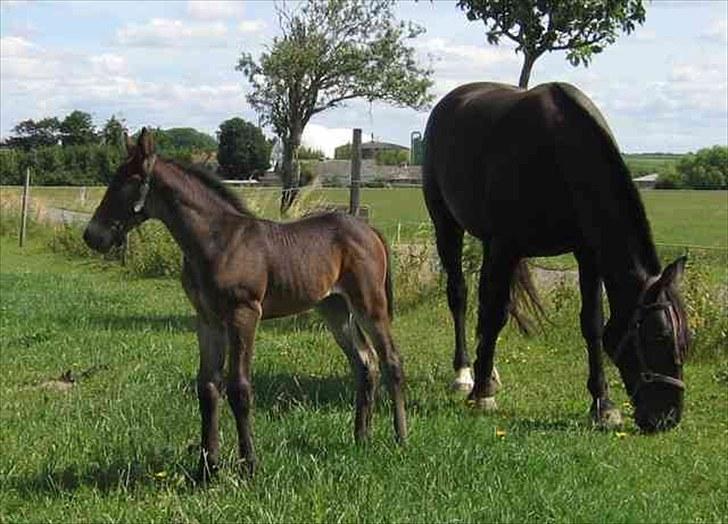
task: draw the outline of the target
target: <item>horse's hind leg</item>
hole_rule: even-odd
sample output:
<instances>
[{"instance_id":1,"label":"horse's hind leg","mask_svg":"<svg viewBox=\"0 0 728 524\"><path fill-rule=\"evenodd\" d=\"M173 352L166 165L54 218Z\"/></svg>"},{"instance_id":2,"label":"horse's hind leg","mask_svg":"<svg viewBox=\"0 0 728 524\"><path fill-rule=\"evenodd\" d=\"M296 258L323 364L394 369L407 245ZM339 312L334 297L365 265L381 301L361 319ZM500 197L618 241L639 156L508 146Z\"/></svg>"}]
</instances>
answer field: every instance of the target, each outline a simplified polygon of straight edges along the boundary
<instances>
[{"instance_id":1,"label":"horse's hind leg","mask_svg":"<svg viewBox=\"0 0 728 524\"><path fill-rule=\"evenodd\" d=\"M395 433L398 442L403 443L407 435L407 431L403 388L404 380L401 358L391 336L391 324L386 305L386 297L382 291L381 296L376 293L373 301L366 304L353 305L356 320L366 333L379 356L384 372L390 396L393 406L393 418Z\"/></svg>"},{"instance_id":2,"label":"horse's hind leg","mask_svg":"<svg viewBox=\"0 0 728 524\"><path fill-rule=\"evenodd\" d=\"M318 305L317 309L323 316L337 344L341 347L348 359L356 382L355 416L354 433L357 442L364 442L370 435L371 419L378 380L378 360L376 354L365 339L359 327L353 320L345 298L341 295L332 295Z\"/></svg>"},{"instance_id":3,"label":"horse's hind leg","mask_svg":"<svg viewBox=\"0 0 728 524\"><path fill-rule=\"evenodd\" d=\"M494 369L495 344L499 333L506 323L510 298L510 286L519 258L500 241L491 241L489 253L485 253L480 275L479 290L478 333L479 341L476 361L474 365L475 383L468 399L486 410L495 409L495 400L494 396L499 384Z\"/></svg>"},{"instance_id":4,"label":"horse's hind leg","mask_svg":"<svg viewBox=\"0 0 728 524\"><path fill-rule=\"evenodd\" d=\"M467 307L467 287L462 270L462 256L464 232L454 219L448 210L437 189L429 186L424 187L427 207L435 228L437 248L438 254L447 276L447 294L448 304L453 321L455 334L455 348L453 360L453 366L456 376L450 387L455 390L469 392L472 388L473 382L466 345L465 323Z\"/></svg>"},{"instance_id":5,"label":"horse's hind leg","mask_svg":"<svg viewBox=\"0 0 728 524\"><path fill-rule=\"evenodd\" d=\"M201 445L200 460L198 468L198 479L205 481L217 470L219 451L219 438L218 433L219 417L218 402L221 396L226 343L224 326L206 323L202 318L198 316L197 325L197 334L199 346L200 360L197 378L197 388L201 418Z\"/></svg>"},{"instance_id":6,"label":"horse's hind leg","mask_svg":"<svg viewBox=\"0 0 728 524\"><path fill-rule=\"evenodd\" d=\"M579 283L582 300L580 319L581 330L587 346L589 369L589 377L587 383L587 387L594 399L590 411L593 421L606 428L619 427L622 423L622 418L619 411L610 400L608 394L608 384L605 378L602 359L602 339L604 320L603 316L601 279L598 274L596 263L593 256L583 251L576 253L579 269Z\"/></svg>"}]
</instances>

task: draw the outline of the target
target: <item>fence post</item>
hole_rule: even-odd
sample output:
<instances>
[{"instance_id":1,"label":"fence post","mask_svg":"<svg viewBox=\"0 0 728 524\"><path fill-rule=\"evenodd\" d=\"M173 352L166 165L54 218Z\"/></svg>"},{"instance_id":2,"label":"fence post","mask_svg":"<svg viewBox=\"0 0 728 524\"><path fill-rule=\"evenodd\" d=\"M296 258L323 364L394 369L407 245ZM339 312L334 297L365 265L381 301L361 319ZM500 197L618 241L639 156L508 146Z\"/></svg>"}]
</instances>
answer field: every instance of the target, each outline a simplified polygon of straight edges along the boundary
<instances>
[{"instance_id":1,"label":"fence post","mask_svg":"<svg viewBox=\"0 0 728 524\"><path fill-rule=\"evenodd\" d=\"M351 151L351 174L350 197L350 214L357 216L359 212L360 202L361 159L361 129L355 128L353 131Z\"/></svg>"},{"instance_id":2,"label":"fence post","mask_svg":"<svg viewBox=\"0 0 728 524\"><path fill-rule=\"evenodd\" d=\"M22 201L21 220L19 238L19 247L24 247L26 235L27 223L27 217L29 209L28 203L30 187L30 167L26 167L26 172L23 190Z\"/></svg>"}]
</instances>

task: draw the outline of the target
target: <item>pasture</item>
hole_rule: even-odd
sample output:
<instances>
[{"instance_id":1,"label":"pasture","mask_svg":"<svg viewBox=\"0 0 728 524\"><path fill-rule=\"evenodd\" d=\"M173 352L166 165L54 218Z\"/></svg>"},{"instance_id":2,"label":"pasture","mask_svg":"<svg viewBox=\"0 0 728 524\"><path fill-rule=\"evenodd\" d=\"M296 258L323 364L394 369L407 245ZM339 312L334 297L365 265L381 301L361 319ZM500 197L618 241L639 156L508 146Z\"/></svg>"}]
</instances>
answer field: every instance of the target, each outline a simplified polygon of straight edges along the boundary
<instances>
[{"instance_id":1,"label":"pasture","mask_svg":"<svg viewBox=\"0 0 728 524\"><path fill-rule=\"evenodd\" d=\"M649 190L641 192L651 224L655 241L659 244L697 246L728 249L728 191L664 190ZM422 234L423 223L427 227L429 220L420 187L387 189L362 188L361 203L370 207L371 221L392 241L396 241L398 232L400 239L410 240ZM85 202L80 202L80 188L66 187L35 187L31 190L34 197L45 206L65 208L70 210L92 212L100 200L105 188L93 186L87 190ZM279 188L245 188L240 191L256 212L267 218L278 218ZM322 188L305 191L304 205L310 208L324 207L328 205L348 205L350 191L346 188ZM20 187L5 186L0 189L4 198L20 197Z\"/></svg>"},{"instance_id":2,"label":"pasture","mask_svg":"<svg viewBox=\"0 0 728 524\"><path fill-rule=\"evenodd\" d=\"M728 518L728 368L723 347L716 355L692 359L685 368L688 387L684 420L677 430L652 436L639 435L630 419L621 433L595 430L589 422L584 345L578 330L578 296L571 286L559 286L544 294L552 324L534 338L524 338L509 325L501 336L496 360L504 382L497 414L472 413L459 396L448 392L452 337L446 302L440 286L414 300L401 301L394 321L395 338L404 357L411 436L405 448L394 445L386 396L381 390L370 445L355 447L352 432L353 383L343 356L315 314L264 323L258 333L253 378L256 399L254 425L261 469L255 479L246 483L234 473L236 431L227 405L221 415L223 462L219 479L206 490L192 485L188 477L196 465L199 420L194 380L198 360L191 309L178 282L172 279L140 279L109 263L64 258L37 241L21 252L10 237L2 237L0 267L1 324L0 333L2 408L0 415L0 522L51 521L226 521L263 522L294 521L350 522L355 521L621 521L718 522ZM657 241L726 246L726 192L644 193ZM426 219L419 195L409 190L364 190L363 202L373 202L373 221L391 235L405 218L416 224ZM630 412L621 382L610 364L608 372L613 397L626 414ZM469 311L469 346L473 348L474 308ZM676 212L687 208L698 217Z\"/></svg>"}]
</instances>

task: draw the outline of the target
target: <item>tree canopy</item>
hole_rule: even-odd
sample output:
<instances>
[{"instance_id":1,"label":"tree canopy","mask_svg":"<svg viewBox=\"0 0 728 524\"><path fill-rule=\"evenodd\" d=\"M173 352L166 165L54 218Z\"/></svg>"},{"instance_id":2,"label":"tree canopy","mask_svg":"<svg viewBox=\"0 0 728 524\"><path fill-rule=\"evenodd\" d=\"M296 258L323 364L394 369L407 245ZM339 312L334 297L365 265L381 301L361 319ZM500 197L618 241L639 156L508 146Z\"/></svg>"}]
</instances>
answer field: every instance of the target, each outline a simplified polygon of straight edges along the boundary
<instances>
[{"instance_id":1,"label":"tree canopy","mask_svg":"<svg viewBox=\"0 0 728 524\"><path fill-rule=\"evenodd\" d=\"M221 123L218 132L218 161L221 173L230 178L246 179L268 169L271 149L271 145L257 126L240 118L232 118Z\"/></svg>"},{"instance_id":2,"label":"tree canopy","mask_svg":"<svg viewBox=\"0 0 728 524\"><path fill-rule=\"evenodd\" d=\"M283 212L293 203L300 181L297 157L303 131L311 117L351 99L381 100L395 105L424 109L430 101L431 71L416 65L413 48L406 44L425 30L415 24L399 21L394 17L392 0L333 0L326 2L310 0L294 8L278 6L278 17L282 36L276 37L256 61L249 53L242 53L237 66L253 87L247 100L280 137L283 147L281 177L285 186L280 208Z\"/></svg>"},{"instance_id":3,"label":"tree canopy","mask_svg":"<svg viewBox=\"0 0 728 524\"><path fill-rule=\"evenodd\" d=\"M519 87L527 87L533 65L538 58L546 52L565 50L570 63L575 66L581 65L588 66L593 56L601 52L606 46L615 42L620 30L629 34L646 19L643 0L458 0L458 6L465 11L468 19L472 21L480 20L485 24L487 41L492 44L498 44L503 37L517 43L516 52L524 53L524 61L519 81Z\"/></svg>"},{"instance_id":4,"label":"tree canopy","mask_svg":"<svg viewBox=\"0 0 728 524\"><path fill-rule=\"evenodd\" d=\"M83 145L92 144L97 142L98 138L91 114L79 110L75 110L64 118L59 127L62 142L64 146Z\"/></svg>"}]
</instances>

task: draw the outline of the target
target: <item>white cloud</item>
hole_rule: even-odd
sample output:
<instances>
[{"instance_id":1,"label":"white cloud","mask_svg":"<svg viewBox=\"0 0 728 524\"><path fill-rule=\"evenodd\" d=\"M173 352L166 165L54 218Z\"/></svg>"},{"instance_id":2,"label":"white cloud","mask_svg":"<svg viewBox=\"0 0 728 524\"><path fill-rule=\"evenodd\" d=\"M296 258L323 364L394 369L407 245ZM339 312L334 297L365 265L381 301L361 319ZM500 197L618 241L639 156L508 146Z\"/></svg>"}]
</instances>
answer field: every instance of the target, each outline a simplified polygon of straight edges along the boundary
<instances>
[{"instance_id":1,"label":"white cloud","mask_svg":"<svg viewBox=\"0 0 728 524\"><path fill-rule=\"evenodd\" d=\"M262 31L266 27L266 23L262 20L246 20L241 22L238 26L239 31L243 33L250 33Z\"/></svg>"},{"instance_id":2,"label":"white cloud","mask_svg":"<svg viewBox=\"0 0 728 524\"><path fill-rule=\"evenodd\" d=\"M728 21L724 19L715 21L711 26L701 33L701 38L720 44L724 45L728 44Z\"/></svg>"},{"instance_id":3,"label":"white cloud","mask_svg":"<svg viewBox=\"0 0 728 524\"><path fill-rule=\"evenodd\" d=\"M352 141L352 129L346 128L329 128L325 126L317 124L310 124L305 127L302 139L303 145L307 147L323 151L327 157L333 158L335 148Z\"/></svg>"},{"instance_id":4,"label":"white cloud","mask_svg":"<svg viewBox=\"0 0 728 524\"><path fill-rule=\"evenodd\" d=\"M23 37L14 36L0 37L0 54L1 58L19 57L25 56L34 46L30 41Z\"/></svg>"},{"instance_id":5,"label":"white cloud","mask_svg":"<svg viewBox=\"0 0 728 524\"><path fill-rule=\"evenodd\" d=\"M116 74L116 75L128 73L128 64L126 58L120 55L111 53L104 53L104 54L92 56L89 59L93 65L97 73L104 74Z\"/></svg>"},{"instance_id":6,"label":"white cloud","mask_svg":"<svg viewBox=\"0 0 728 524\"><path fill-rule=\"evenodd\" d=\"M120 45L142 47L174 47L197 46L220 47L228 45L227 36L227 26L221 22L192 23L176 19L152 18L149 22L142 24L130 24L117 31L117 41Z\"/></svg>"},{"instance_id":7,"label":"white cloud","mask_svg":"<svg viewBox=\"0 0 728 524\"><path fill-rule=\"evenodd\" d=\"M187 13L193 18L201 20L218 20L222 19L226 20L232 18L239 18L243 15L244 9L244 5L242 1L201 0L200 0L188 0L187 5Z\"/></svg>"}]
</instances>

